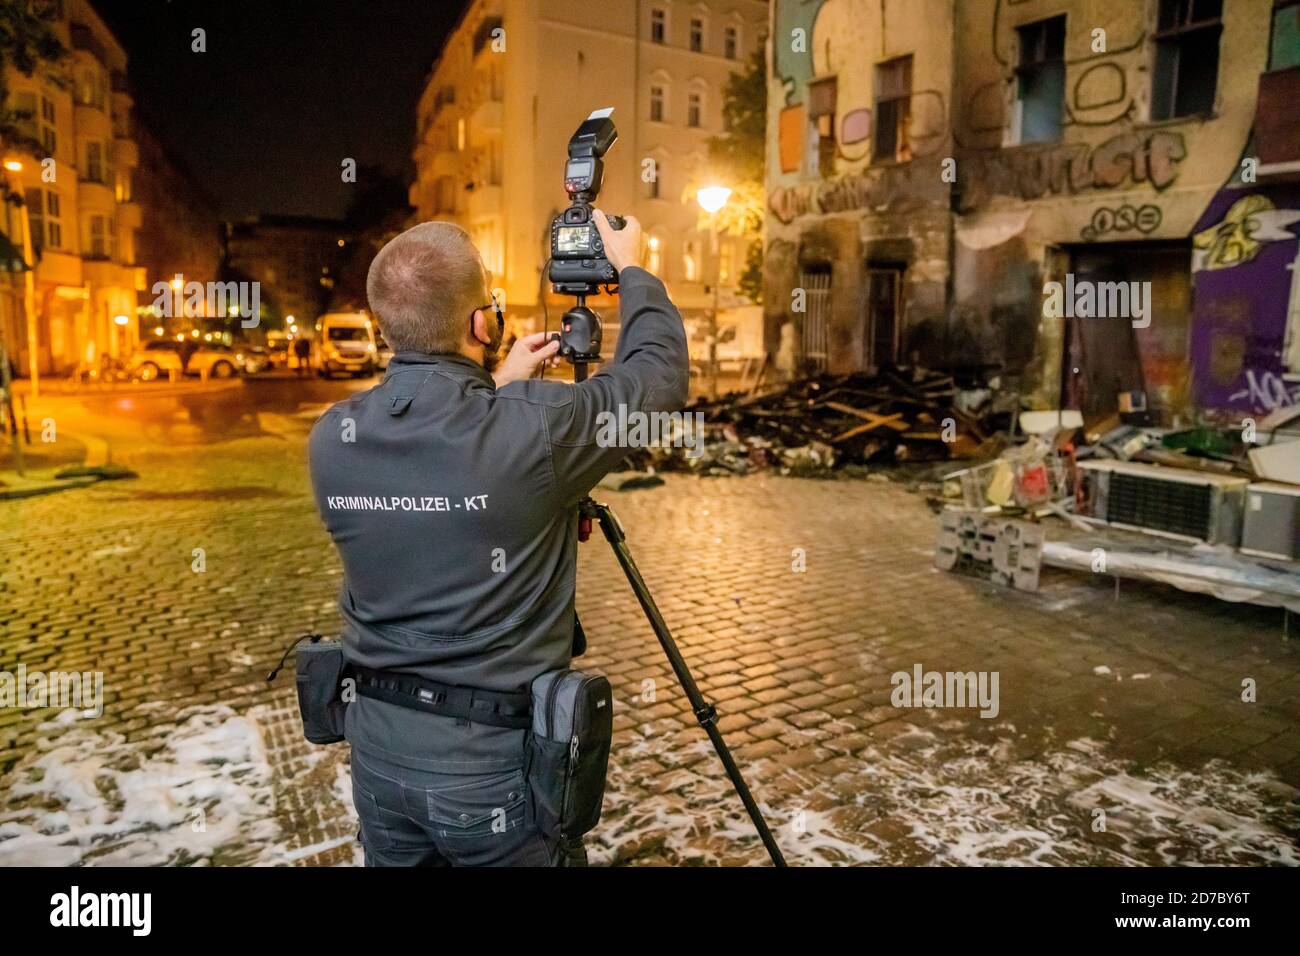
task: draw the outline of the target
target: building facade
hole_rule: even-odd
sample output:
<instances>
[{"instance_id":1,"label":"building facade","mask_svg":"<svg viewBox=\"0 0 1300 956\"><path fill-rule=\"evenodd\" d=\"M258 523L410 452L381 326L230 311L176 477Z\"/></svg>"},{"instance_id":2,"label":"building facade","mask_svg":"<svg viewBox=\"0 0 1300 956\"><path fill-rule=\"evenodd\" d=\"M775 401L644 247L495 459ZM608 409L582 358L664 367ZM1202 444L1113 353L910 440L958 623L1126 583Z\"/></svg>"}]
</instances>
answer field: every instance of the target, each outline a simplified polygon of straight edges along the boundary
<instances>
[{"instance_id":1,"label":"building facade","mask_svg":"<svg viewBox=\"0 0 1300 956\"><path fill-rule=\"evenodd\" d=\"M820 0L774 0L772 14L765 289L768 336L790 321L807 364L842 371L896 361L975 371L998 378L1036 408L1073 407L1099 417L1129 402L1141 402L1166 421L1232 404L1202 385L1210 351L1198 302L1206 217L1216 197L1258 151L1257 116L1275 118L1274 141L1295 143L1296 112L1263 108L1267 91L1293 81L1285 54L1270 60L1270 38L1286 34L1297 5L1289 0L960 0ZM1054 307L1051 282L1065 289L1132 289L1135 297L1114 315ZM1220 354L1212 376L1226 396L1244 384L1252 346L1239 344L1240 368ZM1278 145L1272 174L1286 177L1288 147ZM1263 347L1281 352L1282 338L1273 319ZM1296 236L1280 228L1279 240L1294 253ZM1255 323L1240 302L1235 321ZM1241 222L1245 206L1228 218Z\"/></svg>"},{"instance_id":2,"label":"building facade","mask_svg":"<svg viewBox=\"0 0 1300 956\"><path fill-rule=\"evenodd\" d=\"M132 100L126 81L126 54L86 0L66 0L54 29L69 54L58 63L40 64L31 78L12 70L8 78L11 108L29 113L19 142L5 144L5 160L22 168L7 170L10 190L24 198L36 260L36 351L39 371L48 374L95 373L106 364L126 358L138 342L137 293L145 288L144 271L136 265L136 232L142 221L132 184L139 157L131 126ZM10 302L3 317L5 338L20 374L27 374L30 341L21 307ZM6 217L9 238L21 249L21 217Z\"/></svg>"},{"instance_id":3,"label":"building facade","mask_svg":"<svg viewBox=\"0 0 1300 956\"><path fill-rule=\"evenodd\" d=\"M310 330L328 303L341 251L349 240L345 224L339 221L297 216L263 216L226 225L225 254L226 277L233 280L258 282L264 321L258 327L261 333L286 329L293 324L303 331Z\"/></svg>"},{"instance_id":4,"label":"building facade","mask_svg":"<svg viewBox=\"0 0 1300 956\"><path fill-rule=\"evenodd\" d=\"M720 269L722 307L739 303L733 289L745 256L743 243L723 238L716 258L690 191L708 177L707 140L722 131L722 92L731 73L744 70L767 28L767 4L756 0L613 0L598 8L575 0L474 0L433 66L417 110L416 178L409 195L418 220L444 219L460 223L472 234L514 317L536 315L549 286L541 272L549 254L549 223L567 204L562 178L569 137L593 109L612 106L620 138L606 158L605 185L598 202L605 211L636 215L646 229L648 265L661 275L684 313L705 309L712 303L711 282Z\"/></svg>"},{"instance_id":5,"label":"building facade","mask_svg":"<svg viewBox=\"0 0 1300 956\"><path fill-rule=\"evenodd\" d=\"M142 323L148 335L189 332L190 322L182 315L159 315L153 307L156 297L153 286L159 282L175 283L178 274L184 283L194 281L204 284L218 280L223 256L223 227L215 203L178 158L156 136L149 125L137 114L134 130L141 161L133 185L135 198L142 208L142 221L137 233L137 262L145 271L149 288L140 295Z\"/></svg>"}]
</instances>

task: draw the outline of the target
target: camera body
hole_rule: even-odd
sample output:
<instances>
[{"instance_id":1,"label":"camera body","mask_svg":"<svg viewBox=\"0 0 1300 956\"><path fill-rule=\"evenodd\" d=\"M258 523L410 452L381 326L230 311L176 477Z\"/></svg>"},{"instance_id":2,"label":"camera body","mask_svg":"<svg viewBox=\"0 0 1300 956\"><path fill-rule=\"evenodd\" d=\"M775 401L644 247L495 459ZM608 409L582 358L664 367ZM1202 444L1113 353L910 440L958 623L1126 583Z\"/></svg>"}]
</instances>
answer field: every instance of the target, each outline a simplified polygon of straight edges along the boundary
<instances>
[{"instance_id":1,"label":"camera body","mask_svg":"<svg viewBox=\"0 0 1300 956\"><path fill-rule=\"evenodd\" d=\"M611 118L612 108L593 111L569 140L564 185L571 204L552 221L549 277L555 292L583 297L598 294L601 288L616 286L618 279L617 271L604 255L604 248L595 224L593 205L603 184L604 156L616 141L618 134ZM607 221L617 230L625 224L621 217L609 216Z\"/></svg>"}]
</instances>

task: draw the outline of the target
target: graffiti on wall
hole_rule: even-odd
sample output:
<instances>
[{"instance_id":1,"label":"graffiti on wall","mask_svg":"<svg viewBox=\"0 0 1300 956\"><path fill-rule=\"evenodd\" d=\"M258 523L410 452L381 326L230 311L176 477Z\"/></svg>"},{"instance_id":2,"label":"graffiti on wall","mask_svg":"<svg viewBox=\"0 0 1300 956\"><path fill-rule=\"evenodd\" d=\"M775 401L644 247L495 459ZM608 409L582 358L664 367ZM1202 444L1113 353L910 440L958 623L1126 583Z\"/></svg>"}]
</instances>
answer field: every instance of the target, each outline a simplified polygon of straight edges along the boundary
<instances>
[{"instance_id":1,"label":"graffiti on wall","mask_svg":"<svg viewBox=\"0 0 1300 956\"><path fill-rule=\"evenodd\" d=\"M777 36L782 39L773 46L775 75L780 78L784 105L778 117L778 154L781 172L797 172L805 167L806 154L824 137L833 138L835 159L854 164L869 159L875 132L874 103L866 100L866 90L855 90L850 82L852 73L844 69L861 58L850 26L861 14L850 0L804 0L777 4ZM948 105L943 91L925 88L907 93L905 151L912 158L930 155L938 151L949 135ZM810 87L816 77L836 77L834 96L821 103ZM809 134L814 121L818 131L817 137Z\"/></svg>"},{"instance_id":2,"label":"graffiti on wall","mask_svg":"<svg viewBox=\"0 0 1300 956\"><path fill-rule=\"evenodd\" d=\"M824 180L805 182L772 190L769 195L769 209L776 220L787 225L801 216L818 213L829 214L868 208L881 208L916 190L909 190L903 183L903 175L897 167L875 167L861 172Z\"/></svg>"},{"instance_id":3,"label":"graffiti on wall","mask_svg":"<svg viewBox=\"0 0 1300 956\"><path fill-rule=\"evenodd\" d=\"M1300 210L1278 209L1266 196L1255 194L1238 199L1228 210L1220 221L1195 234L1193 241L1194 248L1193 271L1211 270L1235 267L1255 260L1266 242L1293 240L1297 237L1286 228L1300 220Z\"/></svg>"},{"instance_id":4,"label":"graffiti on wall","mask_svg":"<svg viewBox=\"0 0 1300 956\"><path fill-rule=\"evenodd\" d=\"M1163 218L1162 210L1158 206L1150 204L1136 206L1126 203L1116 208L1104 206L1095 210L1088 224L1080 230L1080 237L1086 241L1094 241L1103 237L1112 238L1116 235L1134 232L1144 236L1158 228Z\"/></svg>"},{"instance_id":5,"label":"graffiti on wall","mask_svg":"<svg viewBox=\"0 0 1300 956\"><path fill-rule=\"evenodd\" d=\"M1161 130L1150 132L1124 132L1094 147L1084 143L1067 143L1044 148L1032 147L973 152L963 157L959 164L961 181L983 191L1031 200L1050 194L1069 195L1093 189L1112 189L1129 184L1149 183L1156 191L1164 191L1175 181L1181 162L1187 155L1182 133Z\"/></svg>"}]
</instances>

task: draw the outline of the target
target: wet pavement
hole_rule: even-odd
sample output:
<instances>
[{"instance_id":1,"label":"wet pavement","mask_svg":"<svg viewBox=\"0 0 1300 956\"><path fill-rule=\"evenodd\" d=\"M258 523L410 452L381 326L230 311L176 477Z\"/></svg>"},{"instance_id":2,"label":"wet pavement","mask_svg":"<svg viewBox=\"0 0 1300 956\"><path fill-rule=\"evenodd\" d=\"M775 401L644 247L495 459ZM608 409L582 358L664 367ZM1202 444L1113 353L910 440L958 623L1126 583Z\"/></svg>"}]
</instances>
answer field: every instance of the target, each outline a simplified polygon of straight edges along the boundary
<instances>
[{"instance_id":1,"label":"wet pavement","mask_svg":"<svg viewBox=\"0 0 1300 956\"><path fill-rule=\"evenodd\" d=\"M890 482L668 477L664 487L607 495L626 527L631 547L787 855L797 864L1296 864L1300 822L1300 652L1282 634L1281 613L1134 583L1116 599L1110 580L1046 570L1040 593L1014 592L931 568L937 521L921 498ZM68 437L106 441L141 477L0 506L0 670L102 671L104 714L87 718L55 708L0 708L0 862L340 865L358 860L344 747L315 748L300 739L290 680L264 681L287 641L304 632L336 633L339 565L309 500L303 441L319 408L369 383L269 378L202 395L83 397L55 410ZM589 842L599 864L761 864L765 858L613 557L599 537L581 548L578 605L592 645L582 665L608 674L615 688L616 730L604 817ZM978 707L896 707L894 675L924 671L999 674L997 714L981 718Z\"/></svg>"}]
</instances>

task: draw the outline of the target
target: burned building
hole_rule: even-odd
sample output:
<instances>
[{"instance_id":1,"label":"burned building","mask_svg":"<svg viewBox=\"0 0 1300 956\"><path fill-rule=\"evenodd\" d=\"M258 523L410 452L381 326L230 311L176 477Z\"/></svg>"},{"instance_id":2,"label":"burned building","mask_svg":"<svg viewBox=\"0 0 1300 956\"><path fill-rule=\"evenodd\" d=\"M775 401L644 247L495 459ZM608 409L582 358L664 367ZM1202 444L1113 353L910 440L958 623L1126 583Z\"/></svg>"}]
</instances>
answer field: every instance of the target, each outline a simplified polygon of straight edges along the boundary
<instances>
[{"instance_id":1,"label":"burned building","mask_svg":"<svg viewBox=\"0 0 1300 956\"><path fill-rule=\"evenodd\" d=\"M1297 250L1284 208L1296 201L1283 180L1296 174L1296 112L1281 105L1296 85L1297 3L1292 0L1078 0L912 0L775 0L770 51L765 298L767 338L774 346L788 321L805 365L843 371L899 361L995 375L1034 408L1075 407L1095 416L1143 401L1165 421L1208 410L1264 408L1249 393L1290 396L1280 384L1250 385L1252 369L1268 369L1280 382L1289 341L1286 301L1263 305L1260 284L1285 296L1292 278L1278 266ZM1212 275L1246 235L1267 237L1267 280Z\"/></svg>"}]
</instances>

